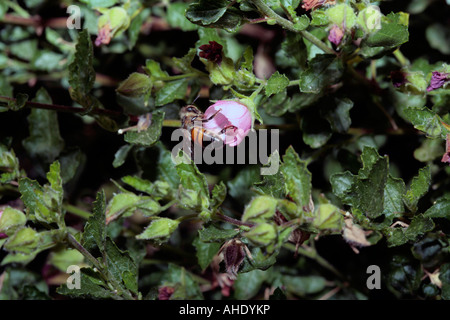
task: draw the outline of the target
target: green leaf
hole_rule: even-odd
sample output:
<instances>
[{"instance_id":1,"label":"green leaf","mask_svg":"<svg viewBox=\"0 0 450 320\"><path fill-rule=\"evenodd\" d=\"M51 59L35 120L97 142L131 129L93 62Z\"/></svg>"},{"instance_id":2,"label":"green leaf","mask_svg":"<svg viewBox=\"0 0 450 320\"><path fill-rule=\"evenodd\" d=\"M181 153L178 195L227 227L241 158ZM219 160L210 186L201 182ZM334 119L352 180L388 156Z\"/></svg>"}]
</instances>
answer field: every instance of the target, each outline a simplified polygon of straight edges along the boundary
<instances>
[{"instance_id":1,"label":"green leaf","mask_svg":"<svg viewBox=\"0 0 450 320\"><path fill-rule=\"evenodd\" d=\"M64 249L56 251L52 251L49 258L49 263L57 268L60 272L66 272L68 267L71 265L81 265L84 261L84 257L78 250L74 249Z\"/></svg>"},{"instance_id":2,"label":"green leaf","mask_svg":"<svg viewBox=\"0 0 450 320\"><path fill-rule=\"evenodd\" d=\"M140 234L136 236L137 239L144 240L150 240L154 241L158 243L162 243L168 241L170 236L176 229L178 227L179 221L166 218L157 218L151 222L149 226Z\"/></svg>"},{"instance_id":3,"label":"green leaf","mask_svg":"<svg viewBox=\"0 0 450 320\"><path fill-rule=\"evenodd\" d=\"M243 273L239 273L234 283L234 287L235 291L234 295L235 299L240 300L248 300L255 296L258 293L261 286L267 278L269 271L254 270L249 272Z\"/></svg>"},{"instance_id":4,"label":"green leaf","mask_svg":"<svg viewBox=\"0 0 450 320\"><path fill-rule=\"evenodd\" d=\"M185 14L188 7L188 3L176 2L167 7L167 21L171 27L175 28L179 28L184 31L190 31L198 29L198 26L192 23L186 18Z\"/></svg>"},{"instance_id":5,"label":"green leaf","mask_svg":"<svg viewBox=\"0 0 450 320\"><path fill-rule=\"evenodd\" d=\"M226 197L227 193L226 185L221 180L220 183L216 184L213 189L211 193L211 201L210 208L211 212L216 212L216 211L221 204L222 204Z\"/></svg>"},{"instance_id":6,"label":"green leaf","mask_svg":"<svg viewBox=\"0 0 450 320\"><path fill-rule=\"evenodd\" d=\"M353 101L347 98L341 99L336 98L335 100L336 104L336 108L331 108L325 111L324 110L324 115L325 119L329 122L333 131L341 133L345 133L349 128L351 124L351 119L349 113L353 106Z\"/></svg>"},{"instance_id":7,"label":"green leaf","mask_svg":"<svg viewBox=\"0 0 450 320\"><path fill-rule=\"evenodd\" d=\"M432 161L443 156L441 155L444 154L444 145L441 138L425 138L420 146L414 152L414 158L421 162L427 162Z\"/></svg>"},{"instance_id":8,"label":"green leaf","mask_svg":"<svg viewBox=\"0 0 450 320\"><path fill-rule=\"evenodd\" d=\"M447 133L449 132L442 123L441 117L426 107L419 108L415 107L409 107L404 110L404 113L408 120L412 123L415 128L422 131L426 133L428 137L432 138L436 138L440 137L443 139L445 139Z\"/></svg>"},{"instance_id":9,"label":"green leaf","mask_svg":"<svg viewBox=\"0 0 450 320\"><path fill-rule=\"evenodd\" d=\"M210 204L208 184L204 175L200 172L195 164L192 162L189 164L181 163L176 165L177 173L180 178L181 188L179 189L178 196L181 201L181 204L188 208L200 211L208 209Z\"/></svg>"},{"instance_id":10,"label":"green leaf","mask_svg":"<svg viewBox=\"0 0 450 320\"><path fill-rule=\"evenodd\" d=\"M218 28L222 28L230 32L235 31L240 25L242 21L242 15L240 11L228 5L231 3L225 0L200 0L190 4L186 11L186 18L193 23L203 26Z\"/></svg>"},{"instance_id":11,"label":"green leaf","mask_svg":"<svg viewBox=\"0 0 450 320\"><path fill-rule=\"evenodd\" d=\"M130 144L126 144L124 145L118 149L119 150L115 153L113 162L112 164L114 168L117 168L123 165L124 164L129 153L132 149L133 147L134 146Z\"/></svg>"},{"instance_id":12,"label":"green leaf","mask_svg":"<svg viewBox=\"0 0 450 320\"><path fill-rule=\"evenodd\" d=\"M57 112L49 110L33 108L28 118L30 136L22 141L23 146L32 157L36 157L41 159L47 163L53 162L60 154L64 147L64 141L60 135ZM52 104L52 100L46 90L43 87L38 90L34 102Z\"/></svg>"},{"instance_id":13,"label":"green leaf","mask_svg":"<svg viewBox=\"0 0 450 320\"><path fill-rule=\"evenodd\" d=\"M197 282L190 273L186 271L185 267L180 267L174 264L170 263L167 272L163 275L162 280L161 286L169 286L175 288L175 292L172 294L171 299L178 300L193 300L204 299L204 298Z\"/></svg>"},{"instance_id":14,"label":"green leaf","mask_svg":"<svg viewBox=\"0 0 450 320\"><path fill-rule=\"evenodd\" d=\"M199 240L202 242L222 242L226 240L230 239L236 236L240 231L236 229L225 229L219 228L212 224L199 230Z\"/></svg>"},{"instance_id":15,"label":"green leaf","mask_svg":"<svg viewBox=\"0 0 450 320\"><path fill-rule=\"evenodd\" d=\"M295 276L283 275L282 278L282 282L286 288L285 290L294 294L298 296L303 297L307 295L316 294L322 291L326 286L326 281L324 277L318 276Z\"/></svg>"},{"instance_id":16,"label":"green leaf","mask_svg":"<svg viewBox=\"0 0 450 320\"><path fill-rule=\"evenodd\" d=\"M414 177L409 188L404 197L404 202L408 209L414 212L417 210L417 206L418 202L422 196L426 194L428 190L431 183L431 168L428 164L427 166L419 170L418 175Z\"/></svg>"},{"instance_id":17,"label":"green leaf","mask_svg":"<svg viewBox=\"0 0 450 320\"><path fill-rule=\"evenodd\" d=\"M406 229L400 228L386 228L385 231L387 237L387 241L388 247L392 247L402 245L410 241L414 241L420 236L434 229L434 224L431 218L420 215L415 215L410 224Z\"/></svg>"},{"instance_id":18,"label":"green leaf","mask_svg":"<svg viewBox=\"0 0 450 320\"><path fill-rule=\"evenodd\" d=\"M450 55L450 47L449 43L450 37L450 33L447 27L439 23L434 23L427 26L425 32L426 38L431 48L439 51L445 55Z\"/></svg>"},{"instance_id":19,"label":"green leaf","mask_svg":"<svg viewBox=\"0 0 450 320\"><path fill-rule=\"evenodd\" d=\"M155 192L154 191L154 186L152 182L148 180L140 178L136 176L123 176L121 180L135 189L139 191L144 192L150 195Z\"/></svg>"},{"instance_id":20,"label":"green leaf","mask_svg":"<svg viewBox=\"0 0 450 320\"><path fill-rule=\"evenodd\" d=\"M92 66L93 58L93 48L89 33L86 29L79 33L78 41L75 49L76 49L73 62L69 66L69 83L76 94L80 96L87 95L91 90L94 84L96 75L94 70Z\"/></svg>"},{"instance_id":21,"label":"green leaf","mask_svg":"<svg viewBox=\"0 0 450 320\"><path fill-rule=\"evenodd\" d=\"M443 218L450 219L448 212L450 212L450 197L448 196L444 196L435 201L435 202L424 214L425 217L436 218Z\"/></svg>"},{"instance_id":22,"label":"green leaf","mask_svg":"<svg viewBox=\"0 0 450 320\"><path fill-rule=\"evenodd\" d=\"M397 47L409 40L409 36L408 27L401 23L395 22L388 18L395 16L389 16L381 21L381 29L374 33L369 36L365 42L368 46L373 47L388 47L390 48Z\"/></svg>"},{"instance_id":23,"label":"green leaf","mask_svg":"<svg viewBox=\"0 0 450 320\"><path fill-rule=\"evenodd\" d=\"M189 79L181 79L168 82L156 93L155 102L155 106L162 106L169 103L173 102L174 100L181 99L181 100L185 98L188 86Z\"/></svg>"},{"instance_id":24,"label":"green leaf","mask_svg":"<svg viewBox=\"0 0 450 320\"><path fill-rule=\"evenodd\" d=\"M265 94L268 96L279 93L285 89L289 84L289 80L284 74L280 74L277 70L267 81L267 83L265 87Z\"/></svg>"},{"instance_id":25,"label":"green leaf","mask_svg":"<svg viewBox=\"0 0 450 320\"><path fill-rule=\"evenodd\" d=\"M283 157L283 163L279 169L284 177L285 182L286 194L294 200L300 207L309 207L312 187L311 182L311 174L307 168L307 164L306 161L301 160L295 151L292 146L290 146Z\"/></svg>"},{"instance_id":26,"label":"green leaf","mask_svg":"<svg viewBox=\"0 0 450 320\"><path fill-rule=\"evenodd\" d=\"M384 192L384 208L383 213L390 223L394 218L400 216L404 211L404 207L403 198L405 194L406 190L405 184L402 179L398 178L394 178L389 174L386 184Z\"/></svg>"},{"instance_id":27,"label":"green leaf","mask_svg":"<svg viewBox=\"0 0 450 320\"><path fill-rule=\"evenodd\" d=\"M209 265L212 261L214 257L218 252L221 246L221 244L212 242L204 242L200 240L201 239L197 237L193 242L193 244L196 249L196 254L199 265L202 270L205 270Z\"/></svg>"},{"instance_id":28,"label":"green leaf","mask_svg":"<svg viewBox=\"0 0 450 320\"><path fill-rule=\"evenodd\" d=\"M132 215L138 209L142 212L144 216L151 216L156 214L161 211L161 207L158 202L154 200L150 197L142 196L135 195L134 193L124 192L115 195L108 204L106 208L106 217L107 221L115 220L122 216L127 217Z\"/></svg>"},{"instance_id":29,"label":"green leaf","mask_svg":"<svg viewBox=\"0 0 450 320\"><path fill-rule=\"evenodd\" d=\"M13 111L17 111L25 107L26 103L28 100L28 95L23 93L18 93L15 99L8 102L8 108Z\"/></svg>"},{"instance_id":30,"label":"green leaf","mask_svg":"<svg viewBox=\"0 0 450 320\"><path fill-rule=\"evenodd\" d=\"M258 196L252 199L252 200L246 207L243 214L242 219L243 222L249 221L257 223L267 221L271 219L275 213L276 208L277 204L277 200L275 198L268 196Z\"/></svg>"},{"instance_id":31,"label":"green leaf","mask_svg":"<svg viewBox=\"0 0 450 320\"><path fill-rule=\"evenodd\" d=\"M81 298L104 299L112 299L116 296L111 290L106 289L102 286L103 282L100 278L99 274L92 271L92 269L82 268L80 271L80 289L69 289L66 284L61 285L57 290L57 293L75 298Z\"/></svg>"},{"instance_id":32,"label":"green leaf","mask_svg":"<svg viewBox=\"0 0 450 320\"><path fill-rule=\"evenodd\" d=\"M46 224L57 223L63 225L61 208L62 202L62 191L58 182L58 172L56 167L53 167L53 173L50 173L50 178L54 180L53 184L57 190L55 190L47 184L43 188L37 181L25 178L19 180L19 190L21 194L21 198L27 208L27 212L30 217Z\"/></svg>"},{"instance_id":33,"label":"green leaf","mask_svg":"<svg viewBox=\"0 0 450 320\"><path fill-rule=\"evenodd\" d=\"M97 247L101 252L105 252L106 230L106 211L105 194L103 190L98 192L95 200L92 214L85 225L81 243L87 251L92 251Z\"/></svg>"},{"instance_id":34,"label":"green leaf","mask_svg":"<svg viewBox=\"0 0 450 320\"><path fill-rule=\"evenodd\" d=\"M148 147L154 145L158 141L160 137L164 118L165 114L163 111L157 111L152 114L151 121L151 125L146 129L142 131L127 131L123 139L127 142L134 145L144 146Z\"/></svg>"},{"instance_id":35,"label":"green leaf","mask_svg":"<svg viewBox=\"0 0 450 320\"><path fill-rule=\"evenodd\" d=\"M381 157L374 148L365 146L361 156L363 167L359 171L357 177L348 172L333 174L330 179L333 188L333 192L345 203L351 205L365 213L366 216L373 219L383 214L384 208L384 200L385 188L389 172L387 157Z\"/></svg>"},{"instance_id":36,"label":"green leaf","mask_svg":"<svg viewBox=\"0 0 450 320\"><path fill-rule=\"evenodd\" d=\"M91 7L92 8L106 8L110 7L114 5L119 1L117 0L79 0L84 3L85 3Z\"/></svg>"},{"instance_id":37,"label":"green leaf","mask_svg":"<svg viewBox=\"0 0 450 320\"><path fill-rule=\"evenodd\" d=\"M284 176L279 169L276 174L270 175L264 175L263 180L259 182L255 182L253 185L253 189L259 194L263 195L267 195L276 198L285 198L286 194L285 181ZM279 155L278 157L278 163L279 161Z\"/></svg>"},{"instance_id":38,"label":"green leaf","mask_svg":"<svg viewBox=\"0 0 450 320\"><path fill-rule=\"evenodd\" d=\"M125 287L135 293L137 293L138 289L137 278L138 268L128 253L128 252L120 250L114 242L108 237L105 244L106 256L106 264L108 272L116 281L125 285Z\"/></svg>"},{"instance_id":39,"label":"green leaf","mask_svg":"<svg viewBox=\"0 0 450 320\"><path fill-rule=\"evenodd\" d=\"M450 300L450 263L443 263L440 268L439 279L442 283L441 294L442 298L446 300Z\"/></svg>"},{"instance_id":40,"label":"green leaf","mask_svg":"<svg viewBox=\"0 0 450 320\"><path fill-rule=\"evenodd\" d=\"M333 55L321 54L322 55L317 55L310 61L307 69L300 73L300 91L307 93L318 93L327 87L336 83L339 81L343 73L343 69L342 60Z\"/></svg>"}]
</instances>

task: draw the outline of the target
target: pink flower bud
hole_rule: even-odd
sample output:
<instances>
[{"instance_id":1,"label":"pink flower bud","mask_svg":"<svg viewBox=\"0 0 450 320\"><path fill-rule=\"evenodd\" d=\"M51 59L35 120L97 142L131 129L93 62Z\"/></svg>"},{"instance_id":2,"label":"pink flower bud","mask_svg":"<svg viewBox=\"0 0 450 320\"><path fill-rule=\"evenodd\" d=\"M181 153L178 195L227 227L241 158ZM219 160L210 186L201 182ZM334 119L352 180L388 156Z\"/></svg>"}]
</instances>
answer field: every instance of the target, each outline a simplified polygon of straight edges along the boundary
<instances>
[{"instance_id":1,"label":"pink flower bud","mask_svg":"<svg viewBox=\"0 0 450 320\"><path fill-rule=\"evenodd\" d=\"M450 81L450 74L446 73L436 72L438 71L433 71L432 73L432 77L430 81L430 84L427 89L428 92L435 90L442 87L445 84Z\"/></svg>"},{"instance_id":2,"label":"pink flower bud","mask_svg":"<svg viewBox=\"0 0 450 320\"><path fill-rule=\"evenodd\" d=\"M224 143L230 146L238 146L246 136L250 130L252 125L252 117L250 112L246 106L238 102L229 100L221 100L212 105L205 111L204 116L205 119L212 117L212 119L204 123L202 127L220 135L224 141Z\"/></svg>"},{"instance_id":3,"label":"pink flower bud","mask_svg":"<svg viewBox=\"0 0 450 320\"><path fill-rule=\"evenodd\" d=\"M333 26L329 32L328 40L337 46L340 44L343 38L344 34L344 30L339 27L340 26L334 25Z\"/></svg>"}]
</instances>

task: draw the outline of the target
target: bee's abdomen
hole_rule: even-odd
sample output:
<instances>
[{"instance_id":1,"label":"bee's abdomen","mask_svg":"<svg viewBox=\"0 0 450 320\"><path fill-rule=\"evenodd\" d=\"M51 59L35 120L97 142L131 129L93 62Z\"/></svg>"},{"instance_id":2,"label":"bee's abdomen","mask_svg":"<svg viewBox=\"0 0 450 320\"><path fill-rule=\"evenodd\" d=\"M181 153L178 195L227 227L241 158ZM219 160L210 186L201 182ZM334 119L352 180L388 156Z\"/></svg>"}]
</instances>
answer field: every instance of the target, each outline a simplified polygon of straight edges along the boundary
<instances>
[{"instance_id":1,"label":"bee's abdomen","mask_svg":"<svg viewBox=\"0 0 450 320\"><path fill-rule=\"evenodd\" d=\"M203 141L204 129L202 128L194 127L191 132L191 137L194 142L200 144L198 145L202 145Z\"/></svg>"}]
</instances>

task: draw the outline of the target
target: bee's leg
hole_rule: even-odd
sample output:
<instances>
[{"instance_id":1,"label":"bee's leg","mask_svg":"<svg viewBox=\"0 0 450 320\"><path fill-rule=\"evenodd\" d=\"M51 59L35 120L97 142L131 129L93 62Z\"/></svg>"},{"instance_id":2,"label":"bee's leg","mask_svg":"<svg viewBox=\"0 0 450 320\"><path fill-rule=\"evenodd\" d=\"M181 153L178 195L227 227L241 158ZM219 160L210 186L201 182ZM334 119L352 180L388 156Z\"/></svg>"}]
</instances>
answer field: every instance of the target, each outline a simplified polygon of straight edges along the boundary
<instances>
[{"instance_id":1,"label":"bee's leg","mask_svg":"<svg viewBox=\"0 0 450 320\"><path fill-rule=\"evenodd\" d=\"M224 127L221 131L220 130L221 134L226 133L227 130L234 130L234 132L237 128L237 127L233 125L231 125Z\"/></svg>"},{"instance_id":2,"label":"bee's leg","mask_svg":"<svg viewBox=\"0 0 450 320\"><path fill-rule=\"evenodd\" d=\"M233 130L233 134L237 129L237 127L233 125L231 125L224 127L220 132L223 136L223 134L227 135L227 131L229 130ZM224 141L227 141L228 137L225 137ZM236 137L233 138L236 139Z\"/></svg>"},{"instance_id":3,"label":"bee's leg","mask_svg":"<svg viewBox=\"0 0 450 320\"><path fill-rule=\"evenodd\" d=\"M211 120L221 111L223 110L221 109L218 110L212 115L207 119L203 119L200 121L204 122L207 122Z\"/></svg>"}]
</instances>

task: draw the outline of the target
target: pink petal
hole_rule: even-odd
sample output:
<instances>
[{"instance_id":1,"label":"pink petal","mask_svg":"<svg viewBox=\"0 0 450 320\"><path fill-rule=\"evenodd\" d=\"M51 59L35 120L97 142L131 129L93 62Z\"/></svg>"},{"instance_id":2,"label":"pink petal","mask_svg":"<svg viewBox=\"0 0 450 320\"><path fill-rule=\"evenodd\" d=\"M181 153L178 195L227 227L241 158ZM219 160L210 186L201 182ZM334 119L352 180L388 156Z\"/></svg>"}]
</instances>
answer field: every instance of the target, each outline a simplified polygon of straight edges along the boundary
<instances>
[{"instance_id":1,"label":"pink petal","mask_svg":"<svg viewBox=\"0 0 450 320\"><path fill-rule=\"evenodd\" d=\"M222 100L217 102L209 107L205 112L204 117L207 119L212 116L218 111L219 111L211 120L202 124L205 128L214 132L219 133L225 128L232 126L236 127L228 129L223 136L225 143L231 146L236 146L242 141L251 129L252 119L251 114L247 107L239 102Z\"/></svg>"}]
</instances>

